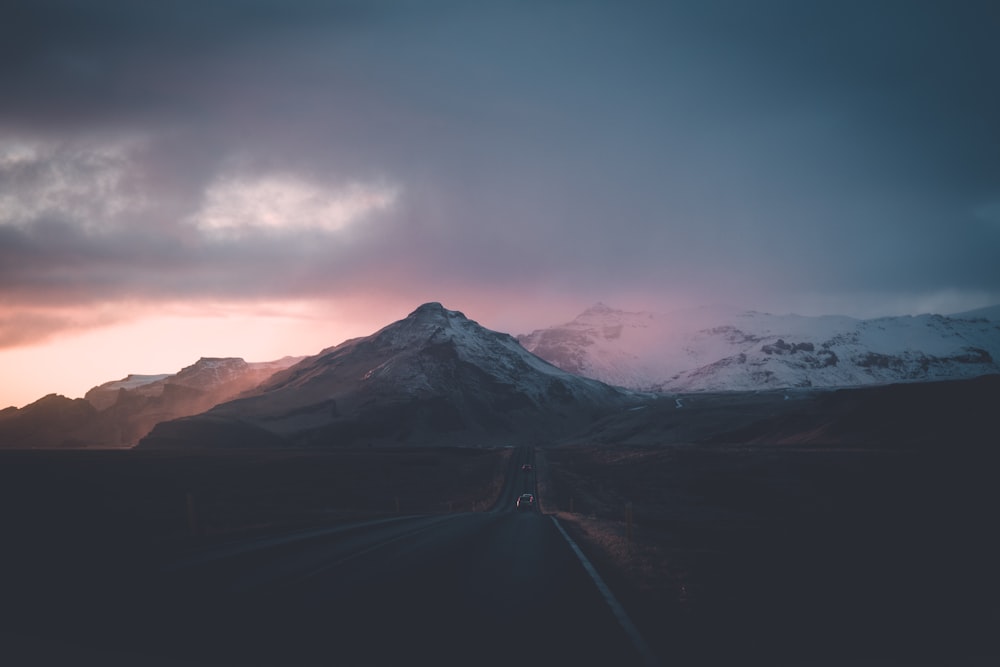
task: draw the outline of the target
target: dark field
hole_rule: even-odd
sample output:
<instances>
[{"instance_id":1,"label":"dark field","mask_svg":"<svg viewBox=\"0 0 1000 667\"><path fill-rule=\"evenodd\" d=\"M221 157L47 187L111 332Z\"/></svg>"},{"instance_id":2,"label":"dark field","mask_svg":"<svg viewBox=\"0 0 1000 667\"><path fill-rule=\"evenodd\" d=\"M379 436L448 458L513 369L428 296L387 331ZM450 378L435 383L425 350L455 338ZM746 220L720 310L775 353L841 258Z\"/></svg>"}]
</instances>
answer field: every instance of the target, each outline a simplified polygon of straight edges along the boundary
<instances>
[{"instance_id":1,"label":"dark field","mask_svg":"<svg viewBox=\"0 0 1000 667\"><path fill-rule=\"evenodd\" d=\"M162 563L191 548L267 533L398 515L484 510L492 506L501 488L511 449L426 448L401 450L278 451L152 451L126 450L60 451L0 451L0 492L3 544L0 553L0 628L26 630L72 627L75 616L101 613L101 589L113 596L132 579L143 580Z\"/></svg>"},{"instance_id":2,"label":"dark field","mask_svg":"<svg viewBox=\"0 0 1000 667\"><path fill-rule=\"evenodd\" d=\"M556 512L597 566L664 664L873 665L896 664L963 665L994 664L1000 650L1000 548L996 543L1000 498L995 456L970 447L950 453L905 448L673 445L654 447L581 446L536 448L535 457L542 512ZM47 627L73 627L74 619L100 612L100 600L90 601L104 581L120 586L153 562L191 548L241 536L400 514L482 511L491 508L509 471L512 449L423 448L390 450L169 452L145 451L0 452L0 484L3 506L3 641L26 631L47 643ZM632 505L632 534L629 540L626 507Z\"/></svg>"},{"instance_id":3,"label":"dark field","mask_svg":"<svg viewBox=\"0 0 1000 667\"><path fill-rule=\"evenodd\" d=\"M689 664L992 664L1000 654L1000 552L997 536L999 497L995 455L958 453L875 449L685 446L654 447L582 447L546 449L539 456L542 509L566 517L635 618L643 634L665 660ZM632 507L632 539L628 540L627 503Z\"/></svg>"},{"instance_id":4,"label":"dark field","mask_svg":"<svg viewBox=\"0 0 1000 667\"><path fill-rule=\"evenodd\" d=\"M0 489L6 529L47 540L92 535L91 542L107 539L138 545L181 543L192 539L209 540L236 533L303 526L381 515L483 510L492 505L502 484L506 461L512 450L463 448L406 448L402 449L299 450L295 451L254 450L180 451L108 450L72 451L0 451Z\"/></svg>"}]
</instances>

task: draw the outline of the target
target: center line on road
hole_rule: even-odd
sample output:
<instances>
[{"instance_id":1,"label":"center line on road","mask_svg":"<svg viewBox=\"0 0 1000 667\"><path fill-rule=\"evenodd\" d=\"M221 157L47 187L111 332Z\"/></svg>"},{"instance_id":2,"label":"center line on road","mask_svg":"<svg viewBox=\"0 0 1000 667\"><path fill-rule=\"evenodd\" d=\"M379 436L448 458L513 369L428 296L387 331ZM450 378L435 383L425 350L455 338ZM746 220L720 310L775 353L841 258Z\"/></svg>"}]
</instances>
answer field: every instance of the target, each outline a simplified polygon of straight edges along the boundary
<instances>
[{"instance_id":1,"label":"center line on road","mask_svg":"<svg viewBox=\"0 0 1000 667\"><path fill-rule=\"evenodd\" d=\"M616 618L642 659L642 664L646 667L657 667L659 662L625 611L589 560L572 538L568 534L554 515L550 515L550 517L581 563L594 582L597 588L608 604Z\"/></svg>"}]
</instances>

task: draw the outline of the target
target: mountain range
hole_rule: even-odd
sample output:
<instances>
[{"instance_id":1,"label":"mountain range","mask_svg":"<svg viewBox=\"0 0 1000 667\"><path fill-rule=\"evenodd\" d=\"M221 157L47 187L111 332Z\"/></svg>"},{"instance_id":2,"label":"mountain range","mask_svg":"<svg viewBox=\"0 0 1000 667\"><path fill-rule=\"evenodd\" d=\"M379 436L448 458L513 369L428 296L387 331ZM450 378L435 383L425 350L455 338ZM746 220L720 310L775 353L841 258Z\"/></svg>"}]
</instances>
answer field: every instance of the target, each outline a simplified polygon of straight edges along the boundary
<instances>
[{"instance_id":1,"label":"mountain range","mask_svg":"<svg viewBox=\"0 0 1000 667\"><path fill-rule=\"evenodd\" d=\"M197 415L158 424L140 443L139 447L202 446L325 446L347 444L431 443L448 445L525 444L560 437L583 428L597 418L635 399L630 393L556 368L525 350L512 336L492 331L438 303L426 303L405 318L367 337L350 340L280 371L250 393Z\"/></svg>"},{"instance_id":2,"label":"mountain range","mask_svg":"<svg viewBox=\"0 0 1000 667\"><path fill-rule=\"evenodd\" d=\"M568 323L518 337L524 348L569 372L634 390L658 392L742 391L794 387L826 388L965 378L1000 373L1000 306L950 316L930 315L860 319L838 316L809 317L794 315L777 315L723 308L703 308L668 314L621 311L598 303Z\"/></svg>"},{"instance_id":3,"label":"mountain range","mask_svg":"<svg viewBox=\"0 0 1000 667\"><path fill-rule=\"evenodd\" d=\"M82 399L72 399L52 393L20 409L10 408L0 411L0 446L9 448L28 447L132 447L157 423L205 411L217 404L233 399L301 358L287 357L273 362L249 363L239 358L204 358L174 374L154 375L130 375L123 379L104 383L89 390Z\"/></svg>"},{"instance_id":4,"label":"mountain range","mask_svg":"<svg viewBox=\"0 0 1000 667\"><path fill-rule=\"evenodd\" d=\"M370 336L349 340L312 356L252 364L236 358L204 358L174 374L133 376L95 386L80 400L51 394L25 407L0 410L0 447L77 447L326 446L418 443L489 445L638 437L690 442L771 436L793 439L819 413L812 402L807 422L782 421L780 427L760 427L759 419L795 413L806 390L961 379L1000 374L1000 307L949 316L929 315L861 320L844 317L807 317L705 308L667 315L621 311L598 304L566 324L518 337L493 331L438 303L428 303ZM712 394L760 393L760 398L746 400ZM812 425L829 436L829 425ZM840 399L829 405L855 405Z\"/></svg>"}]
</instances>

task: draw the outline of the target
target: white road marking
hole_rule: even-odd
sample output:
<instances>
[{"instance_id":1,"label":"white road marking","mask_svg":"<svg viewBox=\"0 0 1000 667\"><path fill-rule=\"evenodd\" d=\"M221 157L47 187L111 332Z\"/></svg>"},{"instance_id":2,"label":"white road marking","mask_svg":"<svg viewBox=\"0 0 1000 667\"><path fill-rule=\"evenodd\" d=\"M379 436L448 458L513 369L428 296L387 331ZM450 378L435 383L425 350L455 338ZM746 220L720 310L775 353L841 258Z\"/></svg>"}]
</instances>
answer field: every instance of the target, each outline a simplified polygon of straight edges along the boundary
<instances>
[{"instance_id":1,"label":"white road marking","mask_svg":"<svg viewBox=\"0 0 1000 667\"><path fill-rule=\"evenodd\" d=\"M580 561L586 571L590 576L601 594L609 605L616 618L642 659L642 664L648 667L658 667L659 662L628 616L624 609L614 596L589 560L575 542L568 534L554 515L549 515L560 532Z\"/></svg>"}]
</instances>

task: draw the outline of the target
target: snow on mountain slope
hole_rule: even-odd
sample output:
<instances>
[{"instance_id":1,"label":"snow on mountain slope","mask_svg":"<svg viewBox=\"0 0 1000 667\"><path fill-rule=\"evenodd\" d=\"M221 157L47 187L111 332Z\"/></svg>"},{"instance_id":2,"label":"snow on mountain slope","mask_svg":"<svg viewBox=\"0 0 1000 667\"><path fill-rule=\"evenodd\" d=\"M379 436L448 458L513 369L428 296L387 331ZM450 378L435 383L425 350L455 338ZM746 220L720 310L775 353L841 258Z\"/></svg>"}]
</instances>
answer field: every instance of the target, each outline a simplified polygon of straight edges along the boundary
<instances>
[{"instance_id":1,"label":"snow on mountain slope","mask_svg":"<svg viewBox=\"0 0 1000 667\"><path fill-rule=\"evenodd\" d=\"M367 337L349 340L276 374L252 393L197 416L158 425L141 446L169 446L173 443L228 442L266 446L298 445L321 446L366 442L431 442L440 443L536 442L589 424L599 412L616 409L633 397L610 386L566 372L529 353L510 335L488 330L456 311L447 310L437 302L419 306L413 313Z\"/></svg>"},{"instance_id":2,"label":"snow on mountain slope","mask_svg":"<svg viewBox=\"0 0 1000 667\"><path fill-rule=\"evenodd\" d=\"M1000 304L994 306L986 307L954 314L948 316L952 319L973 320L984 320L1000 322Z\"/></svg>"},{"instance_id":3,"label":"snow on mountain slope","mask_svg":"<svg viewBox=\"0 0 1000 667\"><path fill-rule=\"evenodd\" d=\"M550 389L552 379L567 383L568 391L581 398L597 393L603 396L607 394L606 388L590 382L579 382L579 378L530 354L510 335L487 330L457 311L450 311L434 302L420 307L409 317L374 334L374 343L388 359L369 370L362 378L367 382L377 382L385 377L393 383L407 393L424 391L433 386L434 368L420 363L413 364L400 373L405 361L410 360L432 346L445 346L454 352L459 362L475 365L485 370L494 381L509 385L536 400L543 398Z\"/></svg>"},{"instance_id":4,"label":"snow on mountain slope","mask_svg":"<svg viewBox=\"0 0 1000 667\"><path fill-rule=\"evenodd\" d=\"M298 401L311 392L337 393L349 388L404 397L418 397L437 394L447 387L454 366L478 368L487 374L491 382L505 386L534 400L543 400L548 394L554 381L565 383L569 392L579 398L605 398L608 388L565 371L529 353L511 336L486 329L457 311L446 310L438 302L421 305L406 318L390 325L367 337L347 341L274 376L260 389L271 393L294 392Z\"/></svg>"},{"instance_id":5,"label":"snow on mountain slope","mask_svg":"<svg viewBox=\"0 0 1000 667\"><path fill-rule=\"evenodd\" d=\"M1000 372L1000 307L951 317L928 315L859 320L840 316L807 317L795 315L777 315L723 308L697 309L667 314L619 311L598 303L569 323L518 337L525 348L563 369L615 385L640 390L678 392L712 390L749 390L765 388L853 386L894 382L964 378Z\"/></svg>"}]
</instances>

